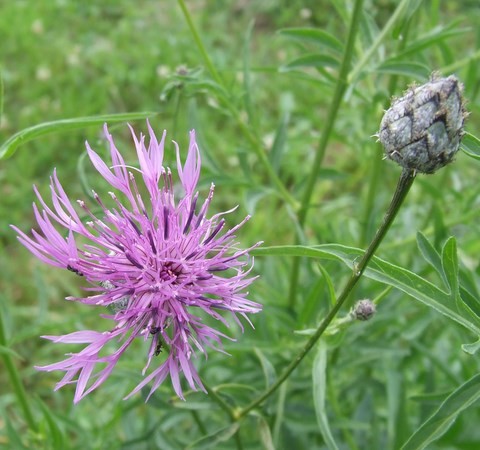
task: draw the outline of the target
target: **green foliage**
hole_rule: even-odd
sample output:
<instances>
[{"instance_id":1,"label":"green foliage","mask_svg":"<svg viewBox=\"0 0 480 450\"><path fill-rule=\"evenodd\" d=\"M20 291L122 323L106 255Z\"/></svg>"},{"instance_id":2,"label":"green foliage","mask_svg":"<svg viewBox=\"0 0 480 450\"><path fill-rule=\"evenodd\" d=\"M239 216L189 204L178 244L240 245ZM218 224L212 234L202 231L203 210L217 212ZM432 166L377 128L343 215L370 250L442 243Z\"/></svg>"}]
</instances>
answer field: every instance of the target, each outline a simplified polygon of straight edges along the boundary
<instances>
[{"instance_id":1,"label":"green foliage","mask_svg":"<svg viewBox=\"0 0 480 450\"><path fill-rule=\"evenodd\" d=\"M156 114L152 112L144 112L146 113L116 114L90 117L66 119L52 122L45 122L40 124L20 131L7 140L0 148L0 159L12 157L11 156L16 152L17 148L26 143L39 137L53 133L69 131L77 129L83 129L90 126L98 126L107 123L125 122L131 120L136 120L151 117Z\"/></svg>"},{"instance_id":2,"label":"green foliage","mask_svg":"<svg viewBox=\"0 0 480 450\"><path fill-rule=\"evenodd\" d=\"M99 2L3 2L0 17L0 64L0 176L2 193L0 205L0 409L5 412L0 428L0 447L19 449L179 449L183 448L308 449L369 449L476 448L479 439L478 420L480 325L480 248L478 162L480 155L479 11L476 2L401 1L241 2L188 2L191 25L177 2L110 0ZM219 353L195 360L209 393L187 391L185 403L175 397L167 381L145 405L145 393L123 402L122 398L140 381L146 350L139 341L106 382L74 408L70 387L53 392L59 373L37 373L33 367L59 360L70 348L49 345L38 337L86 329L105 330L110 325L93 310L63 299L83 293L78 276L39 264L18 243L9 223L26 230L32 227L32 183L48 198L48 181L54 166L70 197L84 199L99 182L84 153L84 140L102 150L101 123L109 121L117 143L133 166L136 159L125 120L145 131L145 117L183 148L188 141L188 130L195 127L202 154L201 190L205 192L212 181L217 187L212 213L238 206L231 223L248 213L254 215L238 236L244 246L264 239L266 245L254 251L257 280L250 288L250 297L264 305L264 311L252 318L255 330L246 325L244 335L236 324L222 331L236 339L224 348L230 356ZM382 161L382 150L372 137L377 132L383 110L413 82L425 82L433 71L456 74L464 83L469 112L466 131L456 162L433 176L418 176L391 229L339 313L293 372L282 378L336 302L382 220L401 170L390 161ZM356 299L373 299L378 313L368 322L354 321L348 312ZM173 146L167 146L165 158L170 166L175 160ZM355 4L362 6L356 21L351 23ZM355 25L352 47L346 41Z\"/></svg>"}]
</instances>

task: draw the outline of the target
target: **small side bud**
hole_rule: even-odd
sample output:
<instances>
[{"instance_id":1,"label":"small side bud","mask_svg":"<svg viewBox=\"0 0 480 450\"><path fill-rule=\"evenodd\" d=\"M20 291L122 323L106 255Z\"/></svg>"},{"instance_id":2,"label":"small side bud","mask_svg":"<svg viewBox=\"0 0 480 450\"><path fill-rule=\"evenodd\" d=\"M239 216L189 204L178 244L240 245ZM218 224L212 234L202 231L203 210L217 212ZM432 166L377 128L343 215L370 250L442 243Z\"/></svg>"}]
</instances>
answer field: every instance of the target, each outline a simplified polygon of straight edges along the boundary
<instances>
[{"instance_id":1,"label":"small side bud","mask_svg":"<svg viewBox=\"0 0 480 450\"><path fill-rule=\"evenodd\" d=\"M409 88L403 97L393 100L391 107L386 111L382 119L378 136L384 148L386 157L393 160L406 169L412 169L422 173L431 174L451 162L459 148L461 140L464 134L464 122L467 115L465 108L465 102L462 95L463 86L456 77L452 75L446 78L441 78L433 74L430 81L420 86L413 86Z\"/></svg>"},{"instance_id":2,"label":"small side bud","mask_svg":"<svg viewBox=\"0 0 480 450\"><path fill-rule=\"evenodd\" d=\"M371 319L376 312L376 305L371 300L367 299L363 299L356 302L350 313L353 318L357 320L364 321Z\"/></svg>"}]
</instances>

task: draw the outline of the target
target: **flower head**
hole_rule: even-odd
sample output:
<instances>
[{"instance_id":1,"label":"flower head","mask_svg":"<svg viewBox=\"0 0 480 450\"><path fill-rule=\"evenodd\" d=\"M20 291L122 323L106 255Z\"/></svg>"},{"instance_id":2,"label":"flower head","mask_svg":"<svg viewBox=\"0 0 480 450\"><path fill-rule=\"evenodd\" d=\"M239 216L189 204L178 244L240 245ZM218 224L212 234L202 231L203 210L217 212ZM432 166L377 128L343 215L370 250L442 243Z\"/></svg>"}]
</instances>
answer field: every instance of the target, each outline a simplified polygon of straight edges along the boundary
<instances>
[{"instance_id":1,"label":"flower head","mask_svg":"<svg viewBox=\"0 0 480 450\"><path fill-rule=\"evenodd\" d=\"M369 299L364 299L357 301L350 311L352 318L357 320L364 321L371 319L375 315L376 311L376 306L374 302Z\"/></svg>"},{"instance_id":2,"label":"flower head","mask_svg":"<svg viewBox=\"0 0 480 450\"><path fill-rule=\"evenodd\" d=\"M386 157L395 161L406 169L413 169L420 172L431 174L452 161L459 148L461 139L464 134L464 122L466 117L465 102L462 95L463 86L456 77L452 75L446 78L441 78L434 74L428 82L420 86L414 86L407 91L403 97L394 100L391 106L385 113L382 119L378 136L380 141L384 147Z\"/></svg>"},{"instance_id":3,"label":"flower head","mask_svg":"<svg viewBox=\"0 0 480 450\"><path fill-rule=\"evenodd\" d=\"M86 289L91 295L66 299L110 309L111 314L101 316L115 322L106 332L83 330L60 336L42 336L57 343L87 344L82 350L57 363L36 368L45 371L61 370L66 372L56 389L70 383L76 383L75 402L80 400L106 380L122 355L137 337L147 342L147 361L142 373L145 377L128 396L152 382L149 397L169 375L176 394L183 399L180 376L181 372L192 390L204 389L192 360L199 353L205 353L208 347L221 351L224 334L204 322L206 315L229 326L221 311L230 312L239 324L238 314L248 320L247 313L258 313L262 306L247 299L245 288L256 278L248 276L253 265L248 258L248 250L238 249L234 234L249 218L227 231L223 212L206 218L214 190L213 183L205 201L201 204L196 187L200 172L200 155L194 131L190 131L190 142L186 161L182 165L179 148L176 143L177 170L183 192L179 199L175 198L174 180L170 169L163 166L165 131L159 143L149 124L149 145L142 134L138 139L131 128L140 168L128 167L105 126L105 134L110 148L111 164L107 163L86 143L88 154L95 168L118 193L109 192L114 207L109 208L96 192L93 196L102 213L96 216L83 200L76 201L83 213L77 212L54 172L51 178L52 209L43 199L38 190L34 188L42 209L34 204L33 208L39 231L32 230L32 238L14 226L20 242L39 259L50 265L67 269L84 278L91 285ZM156 357L162 362L146 374L147 370ZM107 344L117 348L108 354ZM136 183L141 176L144 187Z\"/></svg>"}]
</instances>

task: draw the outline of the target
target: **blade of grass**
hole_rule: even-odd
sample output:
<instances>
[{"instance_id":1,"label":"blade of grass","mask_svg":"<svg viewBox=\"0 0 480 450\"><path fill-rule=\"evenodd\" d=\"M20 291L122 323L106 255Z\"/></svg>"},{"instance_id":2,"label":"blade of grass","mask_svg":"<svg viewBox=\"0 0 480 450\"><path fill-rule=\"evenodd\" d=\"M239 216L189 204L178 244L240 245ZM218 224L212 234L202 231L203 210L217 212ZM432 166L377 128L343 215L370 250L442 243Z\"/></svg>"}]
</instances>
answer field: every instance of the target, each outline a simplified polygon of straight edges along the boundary
<instances>
[{"instance_id":1,"label":"blade of grass","mask_svg":"<svg viewBox=\"0 0 480 450\"><path fill-rule=\"evenodd\" d=\"M327 345L323 340L319 340L317 351L312 368L313 399L318 425L325 443L329 450L338 450L338 448L332 434L327 414L326 413L326 407L327 369Z\"/></svg>"},{"instance_id":2,"label":"blade of grass","mask_svg":"<svg viewBox=\"0 0 480 450\"><path fill-rule=\"evenodd\" d=\"M11 384L13 393L15 396L19 405L23 412L23 416L30 430L35 433L39 430L31 408L31 404L24 385L22 382L19 372L13 361L12 355L7 352L0 352L0 358L2 359ZM7 347L7 338L5 330L2 308L0 308L0 346Z\"/></svg>"},{"instance_id":3,"label":"blade of grass","mask_svg":"<svg viewBox=\"0 0 480 450\"><path fill-rule=\"evenodd\" d=\"M12 156L20 146L36 138L53 133L61 132L109 123L124 122L132 120L144 119L159 114L156 112L147 111L149 112L125 113L104 115L57 120L59 121L46 122L24 129L16 133L7 140L3 144L0 148L0 160L8 158Z\"/></svg>"}]
</instances>

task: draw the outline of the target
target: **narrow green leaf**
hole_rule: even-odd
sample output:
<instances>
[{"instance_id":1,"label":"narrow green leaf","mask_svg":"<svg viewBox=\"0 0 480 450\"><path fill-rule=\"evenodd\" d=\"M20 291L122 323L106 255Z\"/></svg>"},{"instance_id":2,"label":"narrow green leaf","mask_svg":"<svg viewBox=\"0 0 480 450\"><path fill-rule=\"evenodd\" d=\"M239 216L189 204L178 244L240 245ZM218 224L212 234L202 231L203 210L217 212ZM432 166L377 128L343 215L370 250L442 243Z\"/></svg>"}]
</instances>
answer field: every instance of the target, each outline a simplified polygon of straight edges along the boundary
<instances>
[{"instance_id":1,"label":"narrow green leaf","mask_svg":"<svg viewBox=\"0 0 480 450\"><path fill-rule=\"evenodd\" d=\"M446 39L464 34L471 30L467 28L455 28L459 22L453 22L445 26L438 26L434 28L427 33L419 37L418 39L410 41L407 47L400 53L396 55L397 58L406 60L413 55L418 55L420 51L433 45L440 44Z\"/></svg>"},{"instance_id":2,"label":"narrow green leaf","mask_svg":"<svg viewBox=\"0 0 480 450\"><path fill-rule=\"evenodd\" d=\"M480 139L470 133L466 132L462 140L461 145L461 149L469 156L476 160L480 160Z\"/></svg>"},{"instance_id":3,"label":"narrow green leaf","mask_svg":"<svg viewBox=\"0 0 480 450\"><path fill-rule=\"evenodd\" d=\"M447 289L449 286L448 281L446 277L443 269L441 256L433 246L421 232L417 232L417 243L418 247L424 258L435 270L440 276L444 282Z\"/></svg>"},{"instance_id":4,"label":"narrow green leaf","mask_svg":"<svg viewBox=\"0 0 480 450\"><path fill-rule=\"evenodd\" d=\"M250 125L255 123L255 111L253 107L252 101L250 69L250 46L254 24L254 20L251 20L247 28L245 35L243 47L243 83L245 92L244 95L244 101L245 109L247 113Z\"/></svg>"},{"instance_id":5,"label":"narrow green leaf","mask_svg":"<svg viewBox=\"0 0 480 450\"><path fill-rule=\"evenodd\" d=\"M317 53L315 54L310 54L304 55L296 59L281 67L280 71L286 71L303 67L312 67L319 68L330 67L335 69L339 67L339 63L338 59L326 54L321 54Z\"/></svg>"},{"instance_id":6,"label":"narrow green leaf","mask_svg":"<svg viewBox=\"0 0 480 450\"><path fill-rule=\"evenodd\" d=\"M450 291L451 298L454 302L458 297L459 293L458 270L458 258L457 254L456 241L452 235L446 242L443 247L442 252L442 264L443 270L445 274Z\"/></svg>"},{"instance_id":7,"label":"narrow green leaf","mask_svg":"<svg viewBox=\"0 0 480 450\"><path fill-rule=\"evenodd\" d=\"M199 450L209 450L213 448L217 448L217 444L218 445L230 439L238 430L240 426L240 422L236 422L232 424L222 428L208 435L203 437L187 446L186 449Z\"/></svg>"},{"instance_id":8,"label":"narrow green leaf","mask_svg":"<svg viewBox=\"0 0 480 450\"><path fill-rule=\"evenodd\" d=\"M0 160L8 158L12 156L20 146L38 137L57 132L61 132L109 123L124 122L147 118L155 115L159 113L148 111L150 112L127 113L75 118L71 119L66 119L50 122L45 122L25 129L18 132L5 141L0 148Z\"/></svg>"},{"instance_id":9,"label":"narrow green leaf","mask_svg":"<svg viewBox=\"0 0 480 450\"><path fill-rule=\"evenodd\" d=\"M379 32L370 46L363 54L361 58L350 72L348 76L348 83L354 83L364 70L364 67L372 61L378 49L384 40L390 37L391 32L396 23L404 17L405 12L408 8L409 0L402 0L397 3L395 11L391 14L389 19L380 32Z\"/></svg>"},{"instance_id":10,"label":"narrow green leaf","mask_svg":"<svg viewBox=\"0 0 480 450\"><path fill-rule=\"evenodd\" d=\"M272 194L272 189L267 189L263 186L259 188L247 188L245 192L244 199L244 206L249 215L253 215L255 213L258 202L267 196ZM216 185L220 185L216 180ZM231 181L231 178L228 179Z\"/></svg>"},{"instance_id":11,"label":"narrow green leaf","mask_svg":"<svg viewBox=\"0 0 480 450\"><path fill-rule=\"evenodd\" d=\"M4 86L3 77L3 73L0 69L0 125L2 125L2 120L4 109Z\"/></svg>"},{"instance_id":12,"label":"narrow green leaf","mask_svg":"<svg viewBox=\"0 0 480 450\"><path fill-rule=\"evenodd\" d=\"M315 282L313 286L310 290L303 303L302 308L298 316L297 325L298 328L304 328L307 323L311 324L316 312L318 312L319 308L319 299L321 299L325 283L325 278L319 277Z\"/></svg>"},{"instance_id":13,"label":"narrow green leaf","mask_svg":"<svg viewBox=\"0 0 480 450\"><path fill-rule=\"evenodd\" d=\"M47 423L49 432L48 434L51 445L52 450L63 450L65 447L64 435L62 431L57 423L57 420L48 407L42 402L40 398L36 398L37 402L38 402L43 413L45 419Z\"/></svg>"},{"instance_id":14,"label":"narrow green leaf","mask_svg":"<svg viewBox=\"0 0 480 450\"><path fill-rule=\"evenodd\" d=\"M187 92L187 95L193 95L199 92L208 92L213 94L223 101L228 101L228 94L226 90L220 85L214 81L206 79L193 79L185 82L184 88ZM226 109L218 108L226 111Z\"/></svg>"},{"instance_id":15,"label":"narrow green leaf","mask_svg":"<svg viewBox=\"0 0 480 450\"><path fill-rule=\"evenodd\" d=\"M463 311L458 311L454 304L450 300L450 295L446 293L433 284L414 273L403 268L390 263L377 257L373 257L363 276L397 288L424 304L432 308L473 332L476 336L480 336L480 321L472 321L470 315ZM336 244L326 244L313 247L295 246L265 247L253 250L252 254L257 256L266 255L300 256L323 259L332 259L341 261L352 270L356 259L364 254L363 250Z\"/></svg>"},{"instance_id":16,"label":"narrow green leaf","mask_svg":"<svg viewBox=\"0 0 480 450\"><path fill-rule=\"evenodd\" d=\"M324 279L325 279L328 289L328 291L330 299L330 304L333 306L336 302L336 295L334 286L331 278L328 273L324 268L324 267L320 265L319 268L322 273Z\"/></svg>"},{"instance_id":17,"label":"narrow green leaf","mask_svg":"<svg viewBox=\"0 0 480 450\"><path fill-rule=\"evenodd\" d=\"M277 398L277 403L275 408L275 412L273 430L273 440L276 447L278 447L280 439L282 427L284 426L285 420L285 407L288 389L288 379L280 386Z\"/></svg>"},{"instance_id":18,"label":"narrow green leaf","mask_svg":"<svg viewBox=\"0 0 480 450\"><path fill-rule=\"evenodd\" d=\"M468 290L461 286L460 287L460 297L462 301L462 305L477 318L480 318L480 302L478 298L471 294Z\"/></svg>"},{"instance_id":19,"label":"narrow green leaf","mask_svg":"<svg viewBox=\"0 0 480 450\"><path fill-rule=\"evenodd\" d=\"M260 441L263 445L263 449L268 450L275 450L275 446L273 442L271 431L268 423L263 416L258 416L259 424L258 430L259 434Z\"/></svg>"},{"instance_id":20,"label":"narrow green leaf","mask_svg":"<svg viewBox=\"0 0 480 450\"><path fill-rule=\"evenodd\" d=\"M269 154L269 158L274 169L278 173L282 157L286 148L287 135L287 131L290 119L290 115L286 112L281 119L275 135L274 141Z\"/></svg>"},{"instance_id":21,"label":"narrow green leaf","mask_svg":"<svg viewBox=\"0 0 480 450\"><path fill-rule=\"evenodd\" d=\"M8 355L13 357L19 360L24 360L24 359L20 354L16 352L12 349L8 347L1 345L0 346L0 355Z\"/></svg>"},{"instance_id":22,"label":"narrow green leaf","mask_svg":"<svg viewBox=\"0 0 480 450\"><path fill-rule=\"evenodd\" d=\"M267 388L276 381L276 374L275 369L272 363L268 360L264 354L259 348L254 348L254 352L258 358L261 364L263 373L264 374L266 387Z\"/></svg>"},{"instance_id":23,"label":"narrow green leaf","mask_svg":"<svg viewBox=\"0 0 480 450\"><path fill-rule=\"evenodd\" d=\"M476 341L476 342L462 345L462 350L469 354L473 356L474 355L480 350L480 339Z\"/></svg>"},{"instance_id":24,"label":"narrow green leaf","mask_svg":"<svg viewBox=\"0 0 480 450\"><path fill-rule=\"evenodd\" d=\"M392 37L396 40L401 39L405 29L408 27L408 24L413 16L415 15L417 10L423 1L424 0L410 0L409 4L407 8L404 16L397 25L395 25L392 31Z\"/></svg>"},{"instance_id":25,"label":"narrow green leaf","mask_svg":"<svg viewBox=\"0 0 480 450\"><path fill-rule=\"evenodd\" d=\"M4 418L5 422L4 428L6 428L6 438L8 442L9 447L7 448L18 450L27 450L32 447L26 447L23 443L21 437L25 436L24 432L20 432L16 430L11 421L7 413Z\"/></svg>"},{"instance_id":26,"label":"narrow green leaf","mask_svg":"<svg viewBox=\"0 0 480 450\"><path fill-rule=\"evenodd\" d=\"M408 440L403 446L401 450L421 450L427 447L431 443L442 436L448 430L459 414L477 401L480 397L480 374L477 374L450 394L430 418L426 420Z\"/></svg>"},{"instance_id":27,"label":"narrow green leaf","mask_svg":"<svg viewBox=\"0 0 480 450\"><path fill-rule=\"evenodd\" d=\"M344 47L343 43L337 39L337 38L326 31L318 28L288 28L279 30L279 34L292 38L300 40L314 43L327 48L339 54L343 54Z\"/></svg>"},{"instance_id":28,"label":"narrow green leaf","mask_svg":"<svg viewBox=\"0 0 480 450\"><path fill-rule=\"evenodd\" d=\"M386 358L385 361L386 388L387 396L387 433L389 445L386 447L391 448L398 449L400 445L409 431L407 425L408 421L407 419L408 415L406 411L405 404L406 396L404 382L404 375L401 369L401 358L399 354L394 359Z\"/></svg>"},{"instance_id":29,"label":"narrow green leaf","mask_svg":"<svg viewBox=\"0 0 480 450\"><path fill-rule=\"evenodd\" d=\"M327 370L327 345L323 339L318 342L317 349L312 368L312 376L313 398L317 421L321 433L326 445L329 450L338 450L338 447L332 435L326 410Z\"/></svg>"},{"instance_id":30,"label":"narrow green leaf","mask_svg":"<svg viewBox=\"0 0 480 450\"><path fill-rule=\"evenodd\" d=\"M431 71L429 67L424 64L412 61L403 61L395 59L396 60L388 60L383 62L379 65L373 70L374 72L405 76L411 78L413 78L419 81L425 81L430 75Z\"/></svg>"}]
</instances>

